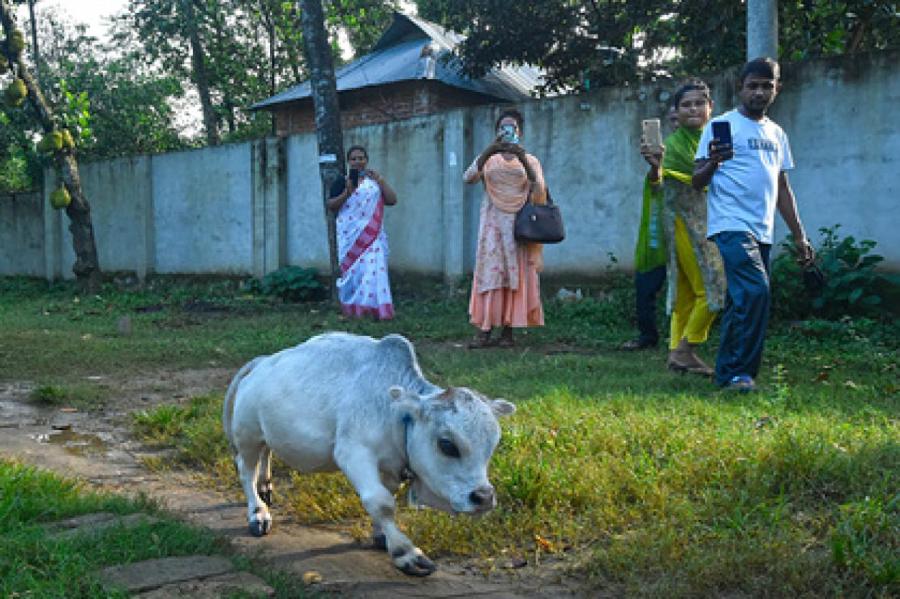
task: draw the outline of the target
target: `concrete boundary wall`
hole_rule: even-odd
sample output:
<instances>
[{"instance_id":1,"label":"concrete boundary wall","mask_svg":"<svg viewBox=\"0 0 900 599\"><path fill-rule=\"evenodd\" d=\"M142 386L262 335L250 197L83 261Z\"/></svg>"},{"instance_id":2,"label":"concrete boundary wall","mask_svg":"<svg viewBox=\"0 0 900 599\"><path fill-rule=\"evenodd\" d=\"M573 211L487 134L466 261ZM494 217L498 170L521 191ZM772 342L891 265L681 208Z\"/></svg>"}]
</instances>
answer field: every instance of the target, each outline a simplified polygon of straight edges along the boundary
<instances>
[{"instance_id":1,"label":"concrete boundary wall","mask_svg":"<svg viewBox=\"0 0 900 599\"><path fill-rule=\"evenodd\" d=\"M14 194L0 194L0 276L22 275L36 277L45 276L44 261L44 228L42 196L40 191Z\"/></svg>"},{"instance_id":2,"label":"concrete boundary wall","mask_svg":"<svg viewBox=\"0 0 900 599\"><path fill-rule=\"evenodd\" d=\"M310 133L156 156L142 156L82 165L82 181L91 205L102 270L136 273L262 275L285 265L311 266L327 272L329 259L315 135ZM900 98L900 51L788 65L784 74L784 88L770 114L789 134L797 167L790 175L804 222L815 241L818 228L840 224L842 233L875 240L888 268L900 270L900 201L900 121L892 117ZM568 236L563 244L545 247L545 273L591 277L603 273L614 256L619 267L630 268L639 216L642 180L647 167L637 152L641 118L663 117L674 84L602 89L587 95L532 101L520 106L525 118L524 145L541 160L553 196L563 210ZM385 225L389 240L391 269L407 273L438 275L452 281L472 271L482 186L462 184L462 172L491 139L497 106L464 109L387 124L355 128L345 132L345 145L362 144L368 148L371 167L381 172L398 193L399 204L386 210ZM42 201L38 195L0 196L0 275L70 277L74 259L67 218L47 205L55 181L47 172ZM733 71L709 79L719 114L735 104ZM780 220L776 235L785 235Z\"/></svg>"}]
</instances>

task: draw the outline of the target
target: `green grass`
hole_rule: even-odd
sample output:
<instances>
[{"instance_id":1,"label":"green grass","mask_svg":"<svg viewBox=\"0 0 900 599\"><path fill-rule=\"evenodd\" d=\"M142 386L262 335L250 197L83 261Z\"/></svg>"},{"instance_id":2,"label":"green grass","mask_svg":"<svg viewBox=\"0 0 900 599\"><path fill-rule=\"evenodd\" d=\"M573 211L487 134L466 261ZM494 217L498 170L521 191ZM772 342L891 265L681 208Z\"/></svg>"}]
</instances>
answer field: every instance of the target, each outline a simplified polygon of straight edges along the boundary
<instances>
[{"instance_id":1,"label":"green grass","mask_svg":"<svg viewBox=\"0 0 900 599\"><path fill-rule=\"evenodd\" d=\"M0 285L0 327L12 334L0 340L0 357L11 358L23 379L47 377L47 365L20 360L19 353L40 354L42 335L58 335L56 349L68 357L55 373L62 380L75 379L94 369L98 373L218 365L235 367L251 357L291 345L323 330L340 329L372 335L401 332L415 341L423 369L434 382L467 386L517 402L518 413L503 422L504 436L492 462L491 478L498 490L499 508L476 521L432 512L404 510L400 519L414 540L430 555L482 556L485 569L503 551L533 560L542 553L568 554L567 563L591 585L640 596L700 596L735 593L751 596L892 596L900 592L900 439L897 323L861 319L836 322L772 323L758 394L737 397L720 392L703 379L669 374L664 368L665 351L626 355L612 348L633 334L630 324L633 298L626 284L579 303L545 303L548 326L520 336L518 350L466 351L460 347L473 334L466 322L466 295L398 294L397 319L389 323L343 321L326 305L280 305L242 297L231 289L177 287L74 302L70 289L32 290L15 281L6 292ZM177 448L177 462L238 486L219 426L221 396L202 396L183 406L167 406L136 416L135 429L153 443ZM354 494L341 475L299 476L279 468L277 478L278 510L308 522L336 522L361 536L368 525ZM135 325L132 337L117 337L114 324L121 315L131 315ZM228 311L198 313L185 308L194 296ZM143 302L163 305L158 312L134 312ZM703 352L712 358L715 335ZM49 304L59 308L44 316Z\"/></svg>"},{"instance_id":2,"label":"green grass","mask_svg":"<svg viewBox=\"0 0 900 599\"><path fill-rule=\"evenodd\" d=\"M125 514L141 511L157 512L154 505L146 501L131 501L118 497L90 492L77 483L19 463L0 460L0 596L79 597L127 596L122 594L104 592L95 573L106 566L152 558L196 553L207 554L222 552L226 546L207 533L167 519L154 524L145 524L132 529L114 529L91 536L60 540L51 538L43 526L51 522L78 515L103 511Z\"/></svg>"},{"instance_id":3,"label":"green grass","mask_svg":"<svg viewBox=\"0 0 900 599\"><path fill-rule=\"evenodd\" d=\"M127 597L127 593L104 590L96 573L104 567L163 557L222 554L231 557L238 569L262 571L245 558L234 556L226 541L203 529L186 525L162 513L155 503L143 498L129 499L114 495L94 492L79 483L21 463L0 459L0 597L76 598ZM138 512L152 513L158 520L128 528L112 527L92 534L56 539L47 525L59 520L96 512L110 512L122 515ZM302 585L278 573L265 576L276 591L276 597L303 597Z\"/></svg>"}]
</instances>

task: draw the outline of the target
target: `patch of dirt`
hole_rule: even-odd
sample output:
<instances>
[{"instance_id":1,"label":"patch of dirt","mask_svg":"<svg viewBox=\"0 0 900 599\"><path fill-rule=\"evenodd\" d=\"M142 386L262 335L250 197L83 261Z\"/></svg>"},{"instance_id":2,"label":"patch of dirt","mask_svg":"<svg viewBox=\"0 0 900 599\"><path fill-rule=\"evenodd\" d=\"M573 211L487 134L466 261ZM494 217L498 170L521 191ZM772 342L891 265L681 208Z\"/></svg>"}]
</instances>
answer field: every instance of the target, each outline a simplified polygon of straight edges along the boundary
<instances>
[{"instance_id":1,"label":"patch of dirt","mask_svg":"<svg viewBox=\"0 0 900 599\"><path fill-rule=\"evenodd\" d=\"M27 401L35 384L27 382L0 382L0 455L21 460L68 476L80 478L102 488L129 494L144 493L162 501L167 508L184 519L222 534L240 551L295 575L299 579L312 570L323 576L316 588L352 597L380 599L399 597L433 597L546 598L586 596L574 581L565 578L559 563L548 563L540 567L521 563L503 564L488 577L481 574L478 566L463 560L437 560L439 571L422 580L405 576L392 566L387 555L356 542L350 536L324 527L300 526L274 509L275 527L272 534L261 539L249 536L246 525L246 506L206 487L186 472L156 474L143 467L140 457L154 453L130 435L129 414L158 405L186 402L195 395L224 393L234 370L214 368L132 375L126 378L90 377L86 379L113 390L112 397L102 411L82 412L65 407L39 405Z\"/></svg>"}]
</instances>

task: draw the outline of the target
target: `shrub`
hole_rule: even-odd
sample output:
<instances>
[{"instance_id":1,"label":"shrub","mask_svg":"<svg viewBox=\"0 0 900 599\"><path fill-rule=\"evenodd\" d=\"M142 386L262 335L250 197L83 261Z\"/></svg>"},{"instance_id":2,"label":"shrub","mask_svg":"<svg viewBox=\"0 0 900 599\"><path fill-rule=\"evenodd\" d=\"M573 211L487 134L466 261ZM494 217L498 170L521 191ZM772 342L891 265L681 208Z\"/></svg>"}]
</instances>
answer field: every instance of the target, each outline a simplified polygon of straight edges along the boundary
<instances>
[{"instance_id":1,"label":"shrub","mask_svg":"<svg viewBox=\"0 0 900 599\"><path fill-rule=\"evenodd\" d=\"M896 284L895 278L875 272L876 266L884 260L882 256L870 253L877 244L872 240L857 241L853 236L840 237L838 232L840 225L820 228L821 242L817 250L816 263L823 272L826 282L821 292L813 295L804 287L800 267L797 263L797 252L791 235L781 244L783 251L773 262L772 273L773 307L776 315L785 318L805 318L812 315L822 318L835 319L847 315L877 315L887 310L882 294Z\"/></svg>"},{"instance_id":2,"label":"shrub","mask_svg":"<svg viewBox=\"0 0 900 599\"><path fill-rule=\"evenodd\" d=\"M252 279L247 286L251 292L280 297L282 300L294 302L315 301L324 298L326 289L317 278L317 273L315 269L292 266L286 266L266 275L261 279Z\"/></svg>"}]
</instances>

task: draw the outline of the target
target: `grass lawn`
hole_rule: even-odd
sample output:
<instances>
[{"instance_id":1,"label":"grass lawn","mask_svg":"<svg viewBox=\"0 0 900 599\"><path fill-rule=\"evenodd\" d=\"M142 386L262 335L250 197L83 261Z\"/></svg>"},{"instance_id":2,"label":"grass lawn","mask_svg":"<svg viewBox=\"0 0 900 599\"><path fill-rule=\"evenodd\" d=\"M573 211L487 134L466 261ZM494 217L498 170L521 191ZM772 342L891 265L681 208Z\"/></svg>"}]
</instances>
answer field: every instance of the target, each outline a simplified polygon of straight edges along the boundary
<instances>
[{"instance_id":1,"label":"grass lawn","mask_svg":"<svg viewBox=\"0 0 900 599\"><path fill-rule=\"evenodd\" d=\"M238 569L250 569L249 561L232 553L227 543L207 531L186 525L167 516L148 500L131 500L113 495L92 492L81 484L29 466L0 458L0 597L78 598L127 597L128 593L104 590L97 573L104 567L156 558L195 555L229 555ZM142 511L154 515L158 520L128 528L114 527L91 534L56 539L45 526L58 520L97 512L108 512L124 515ZM301 586L277 574L268 581L279 597L304 597Z\"/></svg>"},{"instance_id":2,"label":"grass lawn","mask_svg":"<svg viewBox=\"0 0 900 599\"><path fill-rule=\"evenodd\" d=\"M631 287L623 281L591 299L573 303L546 302L547 326L521 336L516 350L467 351L466 295L447 296L436 289L401 290L394 322L345 322L327 305L284 305L242 295L227 283L199 286L164 284L139 293L111 292L93 297L77 297L69 287L0 279L0 379L32 380L50 397L86 398L90 404L112 400L92 394L84 376L214 366L236 367L255 355L272 352L326 330L344 330L377 336L396 331L415 341L424 372L436 383L469 386L517 402L519 412L503 422L504 435L490 471L498 493L499 509L477 520L407 509L400 517L412 539L431 555L480 556L486 570L501 555L515 554L533 561L546 553L565 554L573 572L595 586L643 596L890 596L900 594L900 395L898 391L898 324L864 319L772 324L758 394L731 395L718 391L707 380L671 374L664 369L665 350L629 355L613 349L633 333ZM178 447L181 464L236 482L219 423L221 396L195 397L189 405L163 407L135 418L136 431L155 442ZM359 503L341 475L298 476L282 471L276 481L280 507L309 522L336 522L362 536L367 525ZM118 336L115 325L122 315L132 319L133 334ZM704 350L711 360L715 341Z\"/></svg>"}]
</instances>

